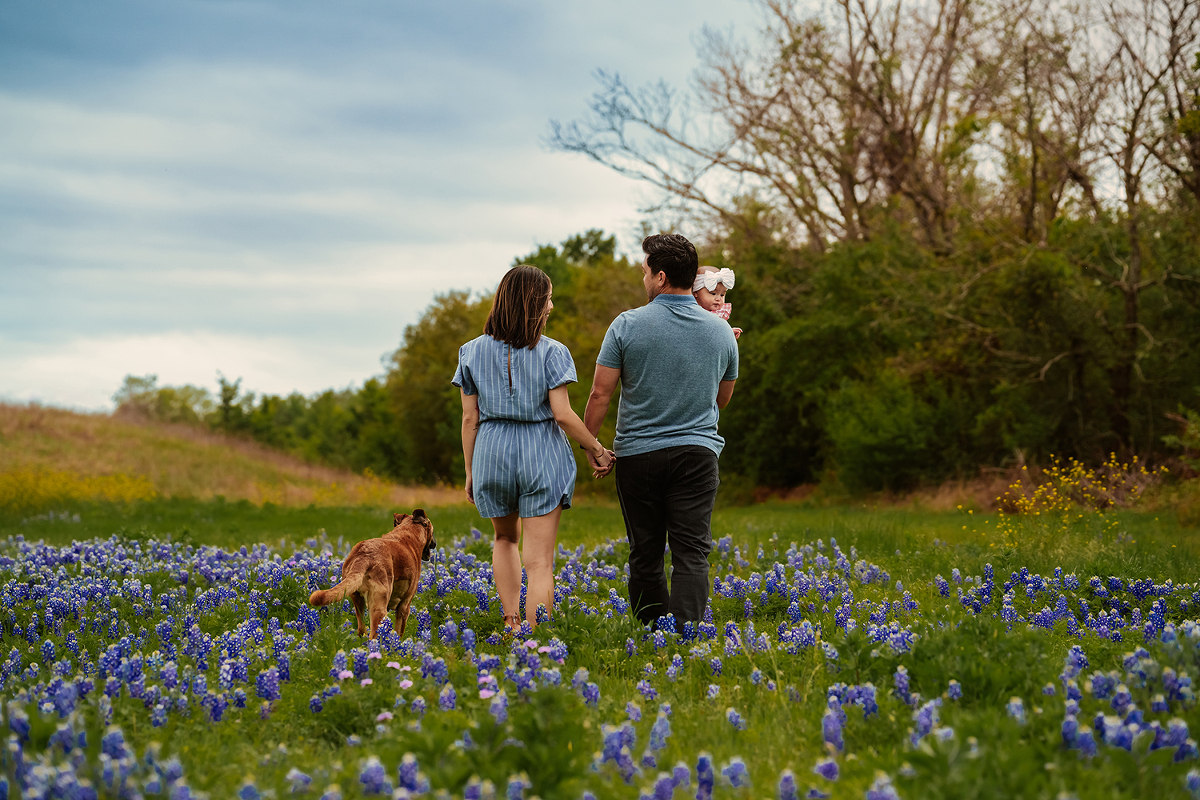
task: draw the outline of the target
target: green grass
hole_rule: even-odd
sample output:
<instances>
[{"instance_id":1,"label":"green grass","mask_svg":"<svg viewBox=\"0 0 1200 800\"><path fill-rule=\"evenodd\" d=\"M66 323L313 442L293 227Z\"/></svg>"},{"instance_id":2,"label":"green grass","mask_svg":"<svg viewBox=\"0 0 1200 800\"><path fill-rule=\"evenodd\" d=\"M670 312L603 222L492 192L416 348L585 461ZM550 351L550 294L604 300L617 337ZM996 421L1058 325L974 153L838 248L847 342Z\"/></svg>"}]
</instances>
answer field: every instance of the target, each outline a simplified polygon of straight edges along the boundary
<instances>
[{"instance_id":1,"label":"green grass","mask_svg":"<svg viewBox=\"0 0 1200 800\"><path fill-rule=\"evenodd\" d=\"M375 738L375 714L392 706L396 686L378 661L371 667L377 681L367 688L351 684L318 715L307 710L308 698L331 682L327 673L335 652L360 646L345 612L334 610L307 650L292 661L293 678L266 720L259 719L253 699L246 711L229 710L226 722L211 725L201 712L154 730L141 703L125 698L117 703L114 718L140 752L152 740L182 759L193 786L227 798L252 774L260 787L284 792L286 770L297 765L314 775L315 798L328 782L339 782L346 798L362 796L356 777L367 754L380 756L392 777L403 753L413 752L435 787L460 787L472 773L499 781L524 770L541 797L578 797L585 784L602 797L633 797L656 776L652 768L626 787L606 765L597 777L588 768L605 723L621 723L631 699L644 709L634 760L639 759L660 701L673 704L672 735L657 761L664 770L681 760L694 767L699 750L711 752L718 767L734 756L744 757L756 782L752 790L718 789L718 796L772 797L780 770L794 769L802 795L811 783L839 797L861 797L880 769L891 775L902 797L1116 797L1183 796L1182 776L1189 765L1173 765L1162 753L1128 752L1101 745L1101 755L1089 763L1059 744L1063 696L1043 697L1041 687L1056 680L1072 640L1061 623L1051 632L1006 625L991 615L1000 600L978 617L966 614L954 598L939 598L932 584L933 575L979 575L987 562L995 567L997 596L1009 572L1025 566L1049 576L1057 566L1086 580L1093 574L1195 583L1200 576L1196 531L1150 514L1087 515L1064 526L1052 520L1024 520L1013 545L996 544L995 516L879 509L768 504L718 510L713 519L714 538L730 536L750 565L733 571L744 578L781 557L791 543L837 542L840 548L889 571L889 584L854 585L856 599L900 600L897 579L920 605L920 636L911 652L901 654L866 640L862 629L845 636L819 607L805 617L821 623L839 658L829 661L819 646L791 655L778 651L725 657L717 640L710 647L725 662L718 678L682 644L655 651L630 621L564 611L538 634L559 636L570 648L563 681L582 665L602 690L598 709L589 709L571 692L542 689L528 703L512 702L509 726L497 726L473 692L475 670L454 647L433 649L445 658L460 699L458 710L428 714L417 732L396 721L385 736ZM58 544L115 534L129 540L170 539L233 548L265 541L285 553L320 533L348 543L380 534L390 528L390 510L366 508L293 508L175 499L120 506L87 503L67 509L79 522L0 515L0 539L14 534ZM828 686L869 681L877 687L880 714L870 719L850 708L839 782L828 785L809 770L826 751L820 725ZM944 702L939 714L957 733L949 743L907 744L913 711L889 694L896 669L902 664L925 699L942 695L951 677L963 683L963 700ZM568 548L625 536L618 508L584 503L564 514L559 542ZM468 505L428 509L441 544L488 524ZM1092 669L1121 669L1121 660L1142 638L1130 630L1127 642L1083 641ZM427 594L416 601L439 624L447 619L466 622L457 609L474 601L457 589L440 602ZM1197 652L1188 641L1182 649L1153 648L1159 664L1197 673ZM244 619L244 611L229 605L201 617L202 628L214 635ZM293 620L304 592L286 581L273 593L281 602L271 613ZM786 602L755 609L755 630L772 632L786 614ZM740 602L713 597L716 623L745 622ZM659 701L643 701L633 689L649 662ZM1003 707L1013 695L1023 698L1030 720L1023 726L1009 718ZM408 700L419 694L436 710L437 687L418 678ZM677 682L664 677L674 652L683 655L687 667ZM471 617L470 623L481 638L500 624L498 618ZM729 706L747 718L747 730L737 732L724 718ZM1105 704L1088 698L1078 722L1085 726ZM1176 707L1171 710L1200 731L1200 713ZM779 685L774 692L750 681L755 668ZM714 552L714 576L723 577L733 562ZM1152 688L1131 687L1139 706L1147 709ZM139 624L130 604L118 602L123 620ZM453 746L469 729L477 749ZM486 539L468 551L487 560ZM709 683L721 685L717 700L705 698ZM359 747L344 744L350 733L364 738ZM0 646L26 645L6 633ZM625 648L631 636L639 648L631 658ZM526 743L524 749L504 744L509 736ZM619 545L612 563L622 564L625 550ZM1185 616L1172 598L1172 619Z\"/></svg>"}]
</instances>

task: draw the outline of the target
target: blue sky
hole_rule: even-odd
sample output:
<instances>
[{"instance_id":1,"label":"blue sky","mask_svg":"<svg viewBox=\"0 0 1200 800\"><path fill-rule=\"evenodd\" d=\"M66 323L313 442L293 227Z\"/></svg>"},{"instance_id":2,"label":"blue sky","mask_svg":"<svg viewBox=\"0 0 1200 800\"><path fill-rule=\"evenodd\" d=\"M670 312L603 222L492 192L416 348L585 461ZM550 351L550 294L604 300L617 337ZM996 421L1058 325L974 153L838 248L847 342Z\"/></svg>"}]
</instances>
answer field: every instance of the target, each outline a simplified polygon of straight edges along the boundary
<instances>
[{"instance_id":1,"label":"blue sky","mask_svg":"<svg viewBox=\"0 0 1200 800\"><path fill-rule=\"evenodd\" d=\"M218 369L250 389L279 393L346 387L382 372L381 361L436 293L451 289L490 289L516 256L594 226L614 232L623 251L633 249L639 208L655 198L648 190L581 158L545 149L550 119L570 120L583 114L598 69L615 70L635 84L661 79L683 87L698 62L695 45L704 24L750 37L759 21L746 0L567 2L213 2L8 0L0 6L0 398L103 410L126 374L157 373L162 383L214 386Z\"/></svg>"}]
</instances>

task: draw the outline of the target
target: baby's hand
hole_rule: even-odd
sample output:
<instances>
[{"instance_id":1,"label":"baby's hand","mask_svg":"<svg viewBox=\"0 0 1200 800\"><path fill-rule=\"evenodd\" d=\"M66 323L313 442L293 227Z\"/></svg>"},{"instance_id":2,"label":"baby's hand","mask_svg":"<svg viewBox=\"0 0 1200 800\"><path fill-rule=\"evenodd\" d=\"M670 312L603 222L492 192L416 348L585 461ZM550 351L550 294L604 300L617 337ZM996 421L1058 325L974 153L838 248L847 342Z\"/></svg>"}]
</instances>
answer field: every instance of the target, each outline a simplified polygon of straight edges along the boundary
<instances>
[{"instance_id":1,"label":"baby's hand","mask_svg":"<svg viewBox=\"0 0 1200 800\"><path fill-rule=\"evenodd\" d=\"M740 335L743 333L742 329L737 327L733 327L732 330L735 336L735 340L740 339Z\"/></svg>"}]
</instances>

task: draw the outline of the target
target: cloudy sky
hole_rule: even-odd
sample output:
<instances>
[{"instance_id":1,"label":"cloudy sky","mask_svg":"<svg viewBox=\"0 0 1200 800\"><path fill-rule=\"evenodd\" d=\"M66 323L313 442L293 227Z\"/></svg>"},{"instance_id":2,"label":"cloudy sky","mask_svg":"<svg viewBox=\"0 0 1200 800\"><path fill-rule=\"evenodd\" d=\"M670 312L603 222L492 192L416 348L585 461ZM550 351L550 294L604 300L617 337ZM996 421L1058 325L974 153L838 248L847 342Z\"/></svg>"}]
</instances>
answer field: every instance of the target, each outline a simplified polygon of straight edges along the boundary
<instances>
[{"instance_id":1,"label":"cloudy sky","mask_svg":"<svg viewBox=\"0 0 1200 800\"><path fill-rule=\"evenodd\" d=\"M654 198L647 190L579 157L546 150L549 120L581 117L601 67L637 84L663 79L683 87L697 63L695 45L704 24L750 36L759 20L748 0L650 0L487 2L364 2L141 0L8 0L0 5L0 399L105 409L126 374L158 373L160 383L214 386L218 369L253 390L281 393L346 387L382 372L380 358L396 347L403 330L441 290L491 288L515 256L595 226L615 233L622 251L632 249L639 208Z\"/></svg>"}]
</instances>

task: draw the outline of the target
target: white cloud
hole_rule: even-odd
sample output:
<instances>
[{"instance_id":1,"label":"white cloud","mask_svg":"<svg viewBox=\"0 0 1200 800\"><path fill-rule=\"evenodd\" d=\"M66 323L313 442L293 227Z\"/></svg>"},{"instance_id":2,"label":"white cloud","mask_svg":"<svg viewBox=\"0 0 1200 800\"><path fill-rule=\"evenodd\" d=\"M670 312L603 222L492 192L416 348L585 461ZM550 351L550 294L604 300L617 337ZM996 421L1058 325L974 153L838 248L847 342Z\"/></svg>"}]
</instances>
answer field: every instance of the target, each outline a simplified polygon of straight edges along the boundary
<instances>
[{"instance_id":1,"label":"white cloud","mask_svg":"<svg viewBox=\"0 0 1200 800\"><path fill-rule=\"evenodd\" d=\"M259 392L313 391L358 382L381 369L378 362L438 291L491 288L515 256L592 227L619 234L624 250L650 192L580 157L546 151L539 145L551 117L566 119L583 112L596 67L620 69L636 83L664 76L678 83L694 63L689 37L705 23L752 17L748 4L732 2L642 4L624 0L601 7L546 3L538 10L380 6L372 9L249 3L145 10L114 1L97 30L81 33L82 17L45 17L41 4L27 3L23 13L39 36L0 31L0 63L6 47L54 41L59 29L71 47L19 50L0 84L0 396L102 408L126 373L159 373L161 382L211 384L218 368Z\"/></svg>"}]
</instances>

